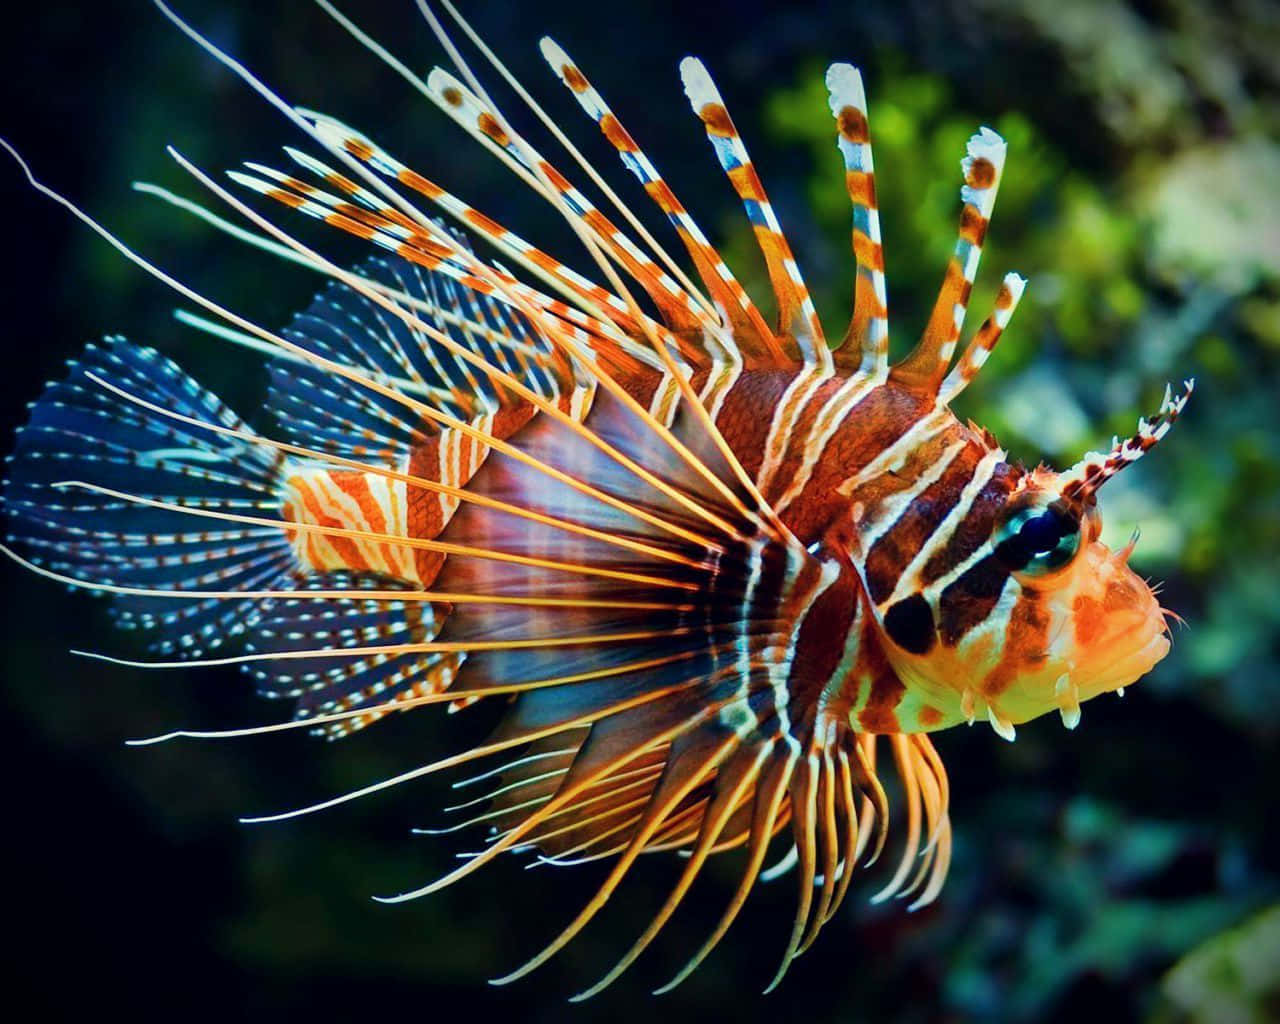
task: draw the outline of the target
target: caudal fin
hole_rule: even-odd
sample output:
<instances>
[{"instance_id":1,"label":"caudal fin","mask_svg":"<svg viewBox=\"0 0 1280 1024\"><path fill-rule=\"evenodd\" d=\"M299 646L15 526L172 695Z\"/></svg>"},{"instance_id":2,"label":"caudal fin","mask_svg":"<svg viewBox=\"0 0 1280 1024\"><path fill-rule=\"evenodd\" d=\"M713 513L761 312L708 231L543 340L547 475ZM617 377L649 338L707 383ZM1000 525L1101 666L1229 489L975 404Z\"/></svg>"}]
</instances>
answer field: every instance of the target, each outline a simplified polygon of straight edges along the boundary
<instances>
[{"instance_id":1,"label":"caudal fin","mask_svg":"<svg viewBox=\"0 0 1280 1024\"><path fill-rule=\"evenodd\" d=\"M199 657L244 632L252 601L160 596L155 591L254 591L279 586L298 566L288 539L281 529L213 519L198 513L219 512L251 517L278 517L282 456L276 451L149 411L143 402L185 418L248 434L248 428L229 408L156 351L112 336L70 363L67 378L50 384L32 407L29 423L19 430L4 489L7 541L17 555L77 585L112 593L114 618L121 627L146 631L153 651L177 657Z\"/></svg>"},{"instance_id":2,"label":"caudal fin","mask_svg":"<svg viewBox=\"0 0 1280 1024\"><path fill-rule=\"evenodd\" d=\"M234 660L244 659L263 696L296 699L298 719L375 704L447 687L463 654L371 652L360 660L307 657L317 651L416 644L434 637L446 608L398 594L413 589L405 582L369 574L307 572L281 511L292 461L167 359L153 350L113 337L89 346L62 380L51 384L31 408L30 422L20 429L4 489L8 542L14 554L72 586L110 594L117 625L146 633L150 650L169 658L202 659L230 648ZM317 730L334 739L385 715L385 707L366 716L344 719Z\"/></svg>"}]
</instances>

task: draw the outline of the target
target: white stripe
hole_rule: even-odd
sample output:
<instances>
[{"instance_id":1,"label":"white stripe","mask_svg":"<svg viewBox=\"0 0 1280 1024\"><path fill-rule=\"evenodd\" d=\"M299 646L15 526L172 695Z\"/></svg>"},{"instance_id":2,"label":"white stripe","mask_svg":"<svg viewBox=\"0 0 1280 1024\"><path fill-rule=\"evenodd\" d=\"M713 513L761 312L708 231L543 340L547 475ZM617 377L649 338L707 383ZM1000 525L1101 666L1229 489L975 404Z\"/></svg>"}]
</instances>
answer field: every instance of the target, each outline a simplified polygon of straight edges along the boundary
<instances>
[{"instance_id":1,"label":"white stripe","mask_svg":"<svg viewBox=\"0 0 1280 1024\"><path fill-rule=\"evenodd\" d=\"M996 468L1003 461L1003 453L997 450L987 453L979 463L956 504L901 573L893 593L884 605L889 605L919 590L919 574L931 556L945 545L968 514L978 495L990 480Z\"/></svg>"},{"instance_id":2,"label":"white stripe","mask_svg":"<svg viewBox=\"0 0 1280 1024\"><path fill-rule=\"evenodd\" d=\"M892 495L885 499L874 524L869 522L859 538L864 550L869 551L879 539L891 529L920 494L940 478L964 449L967 442L963 438L945 449L941 456L925 472L921 474L909 489Z\"/></svg>"},{"instance_id":3,"label":"white stripe","mask_svg":"<svg viewBox=\"0 0 1280 1024\"><path fill-rule=\"evenodd\" d=\"M860 373L851 377L828 399L815 421L808 438L804 441L802 462L786 491L773 503L776 512L780 514L801 493L811 477L813 470L834 434L845 418L880 383L873 377Z\"/></svg>"},{"instance_id":4,"label":"white stripe","mask_svg":"<svg viewBox=\"0 0 1280 1024\"><path fill-rule=\"evenodd\" d=\"M836 491L847 496L858 487L874 479L887 471L900 468L915 449L929 440L955 419L945 410L936 409L916 422L900 437L860 470L837 486Z\"/></svg>"},{"instance_id":5,"label":"white stripe","mask_svg":"<svg viewBox=\"0 0 1280 1024\"><path fill-rule=\"evenodd\" d=\"M775 409L765 443L761 468L757 475L757 487L766 494L780 465L790 446L792 428L818 387L832 375L823 367L806 365L795 377L785 390Z\"/></svg>"}]
</instances>

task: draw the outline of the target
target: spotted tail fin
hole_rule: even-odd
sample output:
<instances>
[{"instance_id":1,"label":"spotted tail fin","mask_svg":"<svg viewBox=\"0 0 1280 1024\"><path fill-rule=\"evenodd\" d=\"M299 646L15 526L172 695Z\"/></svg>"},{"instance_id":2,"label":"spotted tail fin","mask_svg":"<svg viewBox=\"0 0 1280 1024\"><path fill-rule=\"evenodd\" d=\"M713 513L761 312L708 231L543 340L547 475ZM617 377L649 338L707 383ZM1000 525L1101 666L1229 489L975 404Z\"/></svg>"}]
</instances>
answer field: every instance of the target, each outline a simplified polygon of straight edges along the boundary
<instances>
[{"instance_id":1,"label":"spotted tail fin","mask_svg":"<svg viewBox=\"0 0 1280 1024\"><path fill-rule=\"evenodd\" d=\"M154 650L168 655L197 657L243 632L252 610L252 602L152 597L145 591L252 591L276 586L298 567L291 546L279 529L196 518L180 510L143 505L128 498L129 494L196 512L221 511L259 516L277 516L283 459L277 453L172 419L164 420L124 397L121 393L236 432L248 430L234 413L155 351L115 337L88 347L63 380L52 384L32 406L30 421L19 433L4 492L8 541L16 553L52 573L116 589L113 613L121 627L146 631Z\"/></svg>"}]
</instances>

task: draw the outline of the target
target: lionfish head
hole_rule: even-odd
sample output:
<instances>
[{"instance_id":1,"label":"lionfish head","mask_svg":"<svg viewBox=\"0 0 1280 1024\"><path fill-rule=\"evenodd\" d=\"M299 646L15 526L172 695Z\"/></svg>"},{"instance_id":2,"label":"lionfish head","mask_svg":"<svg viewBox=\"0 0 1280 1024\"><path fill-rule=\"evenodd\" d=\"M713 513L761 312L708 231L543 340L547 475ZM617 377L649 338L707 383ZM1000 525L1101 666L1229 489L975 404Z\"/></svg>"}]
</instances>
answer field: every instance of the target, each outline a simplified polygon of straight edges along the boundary
<instances>
[{"instance_id":1,"label":"lionfish head","mask_svg":"<svg viewBox=\"0 0 1280 1024\"><path fill-rule=\"evenodd\" d=\"M1079 723L1081 702L1106 692L1120 692L1152 669L1169 652L1168 612L1160 606L1156 591L1128 565L1137 537L1115 552L1102 542L1097 493L1103 483L1144 454L1166 434L1188 401L1194 381L1176 398L1168 392L1157 417L1140 421L1137 433L1106 451L1090 453L1061 474L1043 466L1023 474L992 518L991 534L962 573L928 597L931 608L915 597L921 622L926 614L942 625L943 640L913 652L894 642L890 656L899 675L922 695L921 726L930 728L983 717L1005 738L1014 739L1013 726L1057 709L1068 729ZM909 606L903 601L901 610L891 609L883 619L888 637L909 636ZM963 635L948 639L948 627Z\"/></svg>"}]
</instances>

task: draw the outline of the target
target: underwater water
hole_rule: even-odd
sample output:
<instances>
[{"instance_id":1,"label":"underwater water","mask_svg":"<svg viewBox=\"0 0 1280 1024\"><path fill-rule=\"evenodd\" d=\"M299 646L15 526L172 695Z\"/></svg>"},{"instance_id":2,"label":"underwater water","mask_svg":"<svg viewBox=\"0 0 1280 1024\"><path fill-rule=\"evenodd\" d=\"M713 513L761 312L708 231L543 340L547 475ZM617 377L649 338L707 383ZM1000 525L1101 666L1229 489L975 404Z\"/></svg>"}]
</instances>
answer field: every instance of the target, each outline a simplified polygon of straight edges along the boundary
<instances>
[{"instance_id":1,"label":"underwater water","mask_svg":"<svg viewBox=\"0 0 1280 1024\"><path fill-rule=\"evenodd\" d=\"M1133 566L1166 584L1160 599L1185 619L1169 656L1123 698L1091 701L1074 733L1049 715L1004 744L988 728L952 729L936 737L951 774L955 859L941 900L921 912L867 903L890 865L875 865L776 994L759 995L783 948L796 894L789 879L760 887L723 945L673 996L649 998L702 939L738 877L733 858L715 863L651 953L613 988L580 1008L563 999L594 979L647 923L674 876L671 862L650 856L589 934L531 977L503 989L485 985L554 935L600 878L596 868L528 871L512 858L453 888L401 907L369 901L444 872L469 840L409 836L408 827L439 824L450 780L437 777L315 817L278 825L239 826L237 816L308 802L461 748L493 725L485 714L400 716L334 746L299 735L128 749L123 741L183 725L226 727L271 719L234 668L152 674L76 659L67 649L130 650L99 603L3 566L3 700L8 766L9 931L22 939L9 984L57 1017L96 1011L203 1018L505 1013L518 1020L1056 1020L1088 1013L1153 1021L1280 1019L1280 844L1274 824L1280 761L1280 160L1279 17L1261 1L1064 4L1035 0L867 3L735 6L732 16L651 3L585 13L578 4L467 4L476 26L626 195L641 199L537 57L536 39L550 32L577 56L756 295L767 291L749 231L682 97L675 64L693 52L710 65L759 166L825 319L840 322L852 282L847 208L821 73L832 59L857 62L867 79L895 339L913 337L924 324L954 237L956 167L967 137L981 123L1002 132L1010 151L972 309L986 310L1006 269L1028 277L1027 295L999 350L957 407L1027 463L1068 464L1156 407L1166 382L1195 376L1198 388L1183 421L1157 453L1117 480L1105 504L1111 541L1143 529ZM171 143L210 170L274 158L297 133L143 3L32 8L5 39L4 135L52 183L177 275L269 326L284 323L315 291L315 278L252 255L128 187L136 178L191 191L163 148ZM27 403L87 341L115 331L161 348L253 422L266 380L257 362L173 321L173 296L21 182L16 166L0 161L9 226L3 424L18 426ZM293 99L361 127L528 238L576 259L573 240L548 207L534 205L502 168L307 4L188 2L181 12ZM349 12L423 71L445 58L409 3L348 4ZM332 238L332 251L356 259L360 243Z\"/></svg>"}]
</instances>

